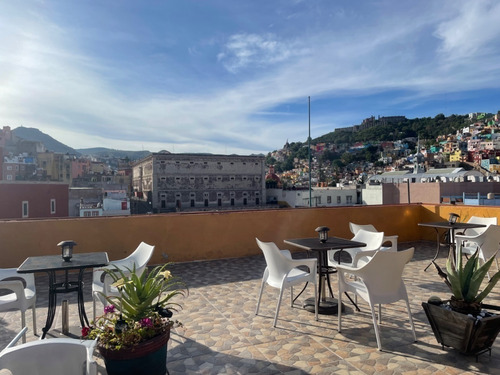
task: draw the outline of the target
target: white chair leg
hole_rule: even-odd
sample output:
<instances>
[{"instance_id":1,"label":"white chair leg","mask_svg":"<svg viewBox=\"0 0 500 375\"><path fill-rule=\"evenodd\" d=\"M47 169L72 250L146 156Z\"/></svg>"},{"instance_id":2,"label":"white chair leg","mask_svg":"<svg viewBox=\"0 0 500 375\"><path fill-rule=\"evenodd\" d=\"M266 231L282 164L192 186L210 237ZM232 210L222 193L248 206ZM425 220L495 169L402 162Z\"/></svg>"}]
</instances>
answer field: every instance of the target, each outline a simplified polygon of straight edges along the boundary
<instances>
[{"instance_id":1,"label":"white chair leg","mask_svg":"<svg viewBox=\"0 0 500 375\"><path fill-rule=\"evenodd\" d=\"M281 301L283 293L283 286L280 290L279 297L276 309L275 317L274 320L273 327L276 327L277 323L277 320L279 312Z\"/></svg>"},{"instance_id":2,"label":"white chair leg","mask_svg":"<svg viewBox=\"0 0 500 375\"><path fill-rule=\"evenodd\" d=\"M409 319L415 342L417 341L417 338L411 312L410 307L410 305L408 300L406 297L406 300L405 300L408 312Z\"/></svg>"},{"instance_id":3,"label":"white chair leg","mask_svg":"<svg viewBox=\"0 0 500 375\"><path fill-rule=\"evenodd\" d=\"M34 335L38 334L37 333L36 316L36 309L35 302L33 302L32 309L33 328L33 330Z\"/></svg>"},{"instance_id":4,"label":"white chair leg","mask_svg":"<svg viewBox=\"0 0 500 375\"><path fill-rule=\"evenodd\" d=\"M261 285L260 292L258 298L258 300L256 308L255 315L258 315L258 313L260 306L261 299L263 292L265 284L264 280Z\"/></svg>"},{"instance_id":5,"label":"white chair leg","mask_svg":"<svg viewBox=\"0 0 500 375\"><path fill-rule=\"evenodd\" d=\"M22 327L20 328L24 328L26 326L25 311L21 311L21 319ZM26 333L24 333L22 337L22 343L26 343Z\"/></svg>"},{"instance_id":6,"label":"white chair leg","mask_svg":"<svg viewBox=\"0 0 500 375\"><path fill-rule=\"evenodd\" d=\"M375 311L373 306L370 302L370 306L372 317L374 327L376 338L378 349L378 350L382 350L379 332L377 321L375 314Z\"/></svg>"}]
</instances>

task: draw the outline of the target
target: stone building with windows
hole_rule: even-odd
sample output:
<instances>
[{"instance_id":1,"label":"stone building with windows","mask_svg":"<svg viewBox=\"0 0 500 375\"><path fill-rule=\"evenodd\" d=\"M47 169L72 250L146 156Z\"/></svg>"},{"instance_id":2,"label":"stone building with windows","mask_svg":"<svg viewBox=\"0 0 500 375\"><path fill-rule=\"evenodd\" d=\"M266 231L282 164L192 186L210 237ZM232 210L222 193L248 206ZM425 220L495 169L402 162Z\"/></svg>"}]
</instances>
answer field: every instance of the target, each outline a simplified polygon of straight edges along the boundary
<instances>
[{"instance_id":1,"label":"stone building with windows","mask_svg":"<svg viewBox=\"0 0 500 375\"><path fill-rule=\"evenodd\" d=\"M217 210L239 208L258 208L266 204L265 175L265 156L216 155L208 154L172 154L167 151L157 152L133 164L132 181L134 195L131 202L132 213Z\"/></svg>"}]
</instances>

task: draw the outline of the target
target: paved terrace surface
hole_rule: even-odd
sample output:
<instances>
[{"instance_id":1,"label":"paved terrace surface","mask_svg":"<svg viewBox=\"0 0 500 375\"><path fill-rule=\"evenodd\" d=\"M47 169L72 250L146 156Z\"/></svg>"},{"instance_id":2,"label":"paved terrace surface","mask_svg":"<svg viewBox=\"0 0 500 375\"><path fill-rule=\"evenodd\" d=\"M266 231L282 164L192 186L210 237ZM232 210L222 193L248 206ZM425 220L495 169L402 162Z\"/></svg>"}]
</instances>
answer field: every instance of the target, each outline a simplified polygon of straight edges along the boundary
<instances>
[{"instance_id":1,"label":"paved terrace surface","mask_svg":"<svg viewBox=\"0 0 500 375\"><path fill-rule=\"evenodd\" d=\"M381 333L383 351L378 351L368 305L359 299L361 312L355 312L352 305L346 304L342 333L337 333L337 315L321 315L317 323L313 314L301 309L301 303L305 298L313 296L311 286L299 299L294 309L289 306L289 291L284 293L277 329L271 326L279 290L269 287L265 290L259 316L254 315L256 300L265 263L263 256L176 264L171 269L174 274L182 276L189 287L189 296L183 301L184 309L174 316L185 324L174 331L168 344L168 367L170 374L396 374L500 374L500 339L494 344L491 355L480 355L477 363L475 356L465 356L450 347L443 350L434 337L421 305L432 295L437 295L444 299L450 297L447 289L432 267L426 272L422 271L435 253L435 243L431 242L399 243L399 250L415 246L416 250L413 260L405 268L404 277L415 322L418 342L413 342L404 302L383 306ZM0 313L0 348L1 350L21 328L19 311ZM37 321L39 333L45 322L48 292L47 277L37 273ZM92 317L91 272L87 272L85 285L86 311ZM76 293L66 295L70 303L70 325L78 325ZM64 295L59 295L56 319L49 336L57 336L61 326L61 313L60 302ZM485 302L500 305L500 284ZM32 332L31 312L27 311L28 341L39 339ZM100 374L106 374L102 359L96 354ZM445 265L445 250L437 263ZM336 274L333 278L334 293L337 287ZM295 253L294 257L304 257L305 253Z\"/></svg>"}]
</instances>

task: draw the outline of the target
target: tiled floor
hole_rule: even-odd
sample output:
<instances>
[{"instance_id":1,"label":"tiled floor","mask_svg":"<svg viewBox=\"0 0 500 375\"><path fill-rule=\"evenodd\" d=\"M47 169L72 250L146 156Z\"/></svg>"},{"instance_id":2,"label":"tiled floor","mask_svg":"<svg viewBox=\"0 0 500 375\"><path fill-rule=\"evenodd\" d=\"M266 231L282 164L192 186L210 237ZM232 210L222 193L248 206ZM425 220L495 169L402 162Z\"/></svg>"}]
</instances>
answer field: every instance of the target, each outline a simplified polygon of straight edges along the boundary
<instances>
[{"instance_id":1,"label":"tiled floor","mask_svg":"<svg viewBox=\"0 0 500 375\"><path fill-rule=\"evenodd\" d=\"M500 345L498 341L493 346L491 357L486 354L480 356L477 363L475 357L465 356L453 349L442 349L435 339L421 306L431 295L437 295L444 299L450 295L432 267L427 272L423 271L435 252L435 244L431 242L398 244L400 249L416 246L414 259L407 265L404 275L417 332L418 342L413 342L404 304L400 302L383 307L383 320L381 328L383 351L378 351L368 305L360 302L361 312L355 312L350 304L346 304L342 333L337 333L337 315L321 315L318 323L314 319L314 315L302 309L300 304L303 299L312 296L312 287L308 287L293 309L289 305L289 293L285 291L277 329L271 326L279 290L268 287L265 291L259 315L255 315L256 300L265 263L262 256L171 265L172 272L183 277L189 288L189 296L183 301L184 309L175 316L184 323L184 328L174 330L168 345L168 367L170 374L408 374L500 374ZM0 349L4 347L20 329L20 312L0 313ZM37 321L40 332L46 316L48 291L46 277L37 274ZM78 324L75 296L68 295L70 303L70 324ZM500 284L486 302L500 306ZM86 311L91 315L90 283L86 282ZM59 306L52 333L56 334L61 325ZM31 316L28 312L28 340L38 339L31 333ZM98 358L99 374L106 374L102 360ZM444 251L437 263L445 265ZM333 276L334 293L337 285ZM298 258L306 254L293 254ZM86 277L90 282L90 272Z\"/></svg>"}]
</instances>

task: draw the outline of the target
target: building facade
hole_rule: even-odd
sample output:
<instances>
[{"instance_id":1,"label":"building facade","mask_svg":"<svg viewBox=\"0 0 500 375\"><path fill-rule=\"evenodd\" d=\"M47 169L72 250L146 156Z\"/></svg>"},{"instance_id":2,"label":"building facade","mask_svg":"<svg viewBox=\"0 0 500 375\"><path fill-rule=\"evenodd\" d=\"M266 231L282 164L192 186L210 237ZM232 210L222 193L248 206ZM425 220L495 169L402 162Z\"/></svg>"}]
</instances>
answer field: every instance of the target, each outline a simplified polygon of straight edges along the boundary
<instances>
[{"instance_id":1,"label":"building facade","mask_svg":"<svg viewBox=\"0 0 500 375\"><path fill-rule=\"evenodd\" d=\"M0 219L20 219L43 218L53 218L68 217L68 194L69 186L63 183L21 182L11 182L3 181L0 185Z\"/></svg>"},{"instance_id":2,"label":"building facade","mask_svg":"<svg viewBox=\"0 0 500 375\"><path fill-rule=\"evenodd\" d=\"M135 204L131 213L140 213L138 208L140 202L145 203L146 211L155 212L188 211L213 210L239 208L254 208L263 206L266 202L265 177L265 156L212 155L208 154L174 154L167 152L154 153L134 164L133 169L133 187Z\"/></svg>"}]
</instances>

